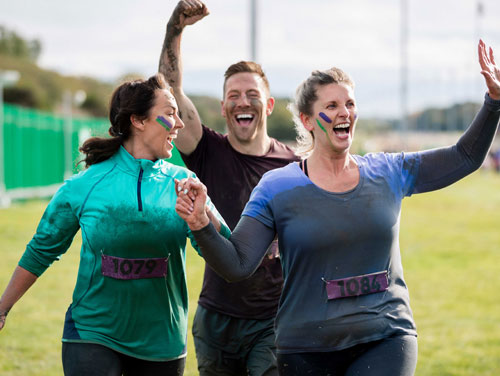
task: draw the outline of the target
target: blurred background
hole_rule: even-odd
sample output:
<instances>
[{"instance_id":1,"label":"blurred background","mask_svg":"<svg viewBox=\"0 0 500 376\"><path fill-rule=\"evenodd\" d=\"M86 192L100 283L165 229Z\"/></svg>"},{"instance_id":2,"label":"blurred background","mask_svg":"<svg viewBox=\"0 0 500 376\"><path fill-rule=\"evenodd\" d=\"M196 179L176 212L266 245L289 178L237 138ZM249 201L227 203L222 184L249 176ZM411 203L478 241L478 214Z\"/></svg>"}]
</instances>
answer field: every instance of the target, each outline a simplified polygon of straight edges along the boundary
<instances>
[{"instance_id":1,"label":"blurred background","mask_svg":"<svg viewBox=\"0 0 500 376\"><path fill-rule=\"evenodd\" d=\"M339 66L355 79L360 119L355 147L357 152L429 148L452 142L469 123L482 102L485 87L477 60L477 43L480 38L500 52L500 2L496 0L377 0L335 1L311 0L306 3L300 0L209 0L205 3L212 14L183 32L184 90L192 96L205 124L223 132L225 124L219 110L224 70L231 64L242 59L252 59L261 63L270 81L272 94L277 98L277 105L268 123L271 136L293 144L295 136L290 115L286 107L299 83L313 70ZM63 179L77 171L78 147L91 134L105 134L108 127L106 119L108 101L113 88L123 80L149 76L156 73L167 21L178 2L153 0L140 1L92 0L77 2L54 0L49 2L0 0L0 85L2 97L0 144L0 195L4 203L16 198L51 193ZM50 164L50 171L43 171Z\"/></svg>"}]
</instances>

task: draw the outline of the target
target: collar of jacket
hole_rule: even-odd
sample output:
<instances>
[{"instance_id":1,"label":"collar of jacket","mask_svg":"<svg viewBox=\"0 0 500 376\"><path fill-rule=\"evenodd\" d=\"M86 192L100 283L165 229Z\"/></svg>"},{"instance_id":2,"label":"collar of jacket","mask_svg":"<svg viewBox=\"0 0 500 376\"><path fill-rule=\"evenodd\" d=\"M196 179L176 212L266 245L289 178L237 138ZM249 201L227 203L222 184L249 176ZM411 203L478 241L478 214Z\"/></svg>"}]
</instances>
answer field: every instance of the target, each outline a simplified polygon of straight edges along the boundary
<instances>
[{"instance_id":1,"label":"collar of jacket","mask_svg":"<svg viewBox=\"0 0 500 376\"><path fill-rule=\"evenodd\" d=\"M122 145L116 154L113 157L120 168L124 170L124 171L133 175L137 175L142 167L144 177L153 176L167 170L166 169L167 162L161 159L154 161L149 160L145 159L137 159L132 156Z\"/></svg>"}]
</instances>

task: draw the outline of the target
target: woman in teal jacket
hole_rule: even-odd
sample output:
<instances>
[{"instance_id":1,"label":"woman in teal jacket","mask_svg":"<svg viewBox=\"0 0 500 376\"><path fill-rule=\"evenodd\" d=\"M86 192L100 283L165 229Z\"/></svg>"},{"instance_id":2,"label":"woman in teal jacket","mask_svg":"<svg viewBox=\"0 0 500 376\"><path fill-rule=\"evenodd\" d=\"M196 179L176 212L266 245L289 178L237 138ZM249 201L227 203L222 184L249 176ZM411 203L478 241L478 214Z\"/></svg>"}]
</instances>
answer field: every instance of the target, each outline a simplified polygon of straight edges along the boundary
<instances>
[{"instance_id":1,"label":"woman in teal jacket","mask_svg":"<svg viewBox=\"0 0 500 376\"><path fill-rule=\"evenodd\" d=\"M66 375L119 375L148 374L177 375L183 373L186 352L188 296L186 283L185 258L186 237L191 238L191 233L185 222L175 213L175 180L195 176L188 170L164 161L172 156L173 142L179 129L183 128L175 100L161 74L148 79L124 83L113 92L109 117L111 124L109 131L111 138L91 138L84 143L81 149L85 156L84 161L88 169L66 181L51 200L0 301L0 330L4 325L8 311L46 269L68 249L77 231L81 228L82 242L80 265L72 302L66 314L63 337L63 367ZM222 224L222 231L230 231Z\"/></svg>"}]
</instances>

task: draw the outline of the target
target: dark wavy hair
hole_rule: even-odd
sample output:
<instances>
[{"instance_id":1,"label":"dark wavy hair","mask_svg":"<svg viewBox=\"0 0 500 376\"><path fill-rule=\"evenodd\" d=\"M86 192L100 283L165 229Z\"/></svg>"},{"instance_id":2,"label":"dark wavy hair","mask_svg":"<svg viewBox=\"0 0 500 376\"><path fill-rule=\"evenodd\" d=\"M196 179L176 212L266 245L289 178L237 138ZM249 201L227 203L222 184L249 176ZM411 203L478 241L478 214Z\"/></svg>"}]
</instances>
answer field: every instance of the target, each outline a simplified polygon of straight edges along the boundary
<instances>
[{"instance_id":1,"label":"dark wavy hair","mask_svg":"<svg viewBox=\"0 0 500 376\"><path fill-rule=\"evenodd\" d=\"M155 91L159 89L167 89L168 87L162 74L159 73L146 80L137 80L126 82L122 84L114 90L110 101L109 120L111 125L108 132L111 138L95 137L87 139L79 149L86 157L80 162L84 162L86 167L106 160L116 153L125 140L129 138L131 134L131 116L134 115L140 119L146 119L155 103Z\"/></svg>"}]
</instances>

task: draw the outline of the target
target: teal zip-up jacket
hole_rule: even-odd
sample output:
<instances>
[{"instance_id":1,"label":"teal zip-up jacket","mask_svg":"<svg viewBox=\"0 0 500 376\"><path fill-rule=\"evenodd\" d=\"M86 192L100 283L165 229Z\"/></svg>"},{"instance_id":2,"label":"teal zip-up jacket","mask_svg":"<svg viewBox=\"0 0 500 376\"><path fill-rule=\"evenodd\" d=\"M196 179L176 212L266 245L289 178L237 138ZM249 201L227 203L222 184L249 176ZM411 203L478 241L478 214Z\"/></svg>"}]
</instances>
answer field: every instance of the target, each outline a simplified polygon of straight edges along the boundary
<instances>
[{"instance_id":1,"label":"teal zip-up jacket","mask_svg":"<svg viewBox=\"0 0 500 376\"><path fill-rule=\"evenodd\" d=\"M63 342L98 343L130 356L153 361L164 361L185 357L186 351L188 296L185 267L186 237L193 238L187 225L175 212L176 199L174 178L180 179L195 176L193 172L162 160L154 161L134 159L122 146L117 153L106 161L93 165L87 170L67 180L52 198L39 224L35 235L28 245L18 265L39 276L68 249L77 231L81 228L82 240L79 269L72 302L67 312L63 336ZM146 275L154 261L136 259L153 259L167 258L167 275L154 278L118 279L103 275L102 257L111 257L111 270L128 275L140 274L140 269ZM208 204L222 222L223 221L209 200ZM227 234L230 230L223 224L223 228Z\"/></svg>"}]
</instances>

